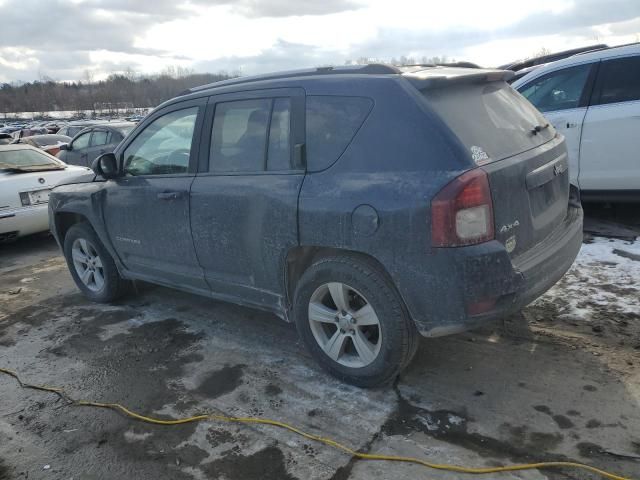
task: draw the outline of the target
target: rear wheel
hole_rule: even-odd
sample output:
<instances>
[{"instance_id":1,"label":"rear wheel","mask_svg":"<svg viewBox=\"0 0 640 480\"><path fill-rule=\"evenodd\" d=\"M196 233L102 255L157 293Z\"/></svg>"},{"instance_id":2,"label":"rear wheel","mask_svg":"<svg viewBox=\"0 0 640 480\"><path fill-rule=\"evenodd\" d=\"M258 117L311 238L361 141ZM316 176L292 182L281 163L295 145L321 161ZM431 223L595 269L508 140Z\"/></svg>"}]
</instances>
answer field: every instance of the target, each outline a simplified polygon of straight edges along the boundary
<instances>
[{"instance_id":1,"label":"rear wheel","mask_svg":"<svg viewBox=\"0 0 640 480\"><path fill-rule=\"evenodd\" d=\"M86 223L79 223L71 226L64 239L64 251L69 270L78 288L90 299L97 302L110 302L120 297L127 289L129 282L121 278L112 257L104 247L92 228Z\"/></svg>"},{"instance_id":2,"label":"rear wheel","mask_svg":"<svg viewBox=\"0 0 640 480\"><path fill-rule=\"evenodd\" d=\"M409 363L416 350L418 334L393 284L374 262L364 258L340 256L322 259L312 264L302 276L295 294L295 319L300 336L317 361L332 374L344 381L363 387L371 387L389 382Z\"/></svg>"}]
</instances>

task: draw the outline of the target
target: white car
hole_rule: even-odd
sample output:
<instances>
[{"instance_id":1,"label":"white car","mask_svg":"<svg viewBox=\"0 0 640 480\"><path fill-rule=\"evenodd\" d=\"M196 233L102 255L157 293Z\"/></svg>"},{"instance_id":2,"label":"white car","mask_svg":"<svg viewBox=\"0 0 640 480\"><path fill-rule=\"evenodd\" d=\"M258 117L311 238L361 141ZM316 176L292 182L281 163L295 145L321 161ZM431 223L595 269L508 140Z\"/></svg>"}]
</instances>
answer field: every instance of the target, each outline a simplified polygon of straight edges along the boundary
<instances>
[{"instance_id":1,"label":"white car","mask_svg":"<svg viewBox=\"0 0 640 480\"><path fill-rule=\"evenodd\" d=\"M14 144L16 145L0 145L0 243L10 241L22 236L49 230L48 215L48 202L50 190L56 185L91 172L89 168L68 165L54 157L30 145Z\"/></svg>"},{"instance_id":2,"label":"white car","mask_svg":"<svg viewBox=\"0 0 640 480\"><path fill-rule=\"evenodd\" d=\"M539 67L511 84L542 112L559 133L565 135L569 156L570 177L572 182L580 187L583 200L602 201L640 201L640 43L598 50L577 55Z\"/></svg>"}]
</instances>

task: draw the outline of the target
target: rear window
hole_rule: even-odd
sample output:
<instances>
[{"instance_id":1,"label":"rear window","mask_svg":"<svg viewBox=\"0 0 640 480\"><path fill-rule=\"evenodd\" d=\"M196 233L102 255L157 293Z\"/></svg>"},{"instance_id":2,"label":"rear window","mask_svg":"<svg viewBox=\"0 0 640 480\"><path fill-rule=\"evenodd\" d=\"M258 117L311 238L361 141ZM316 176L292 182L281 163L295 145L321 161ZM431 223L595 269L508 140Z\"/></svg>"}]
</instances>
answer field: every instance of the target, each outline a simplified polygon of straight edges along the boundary
<instances>
[{"instance_id":1,"label":"rear window","mask_svg":"<svg viewBox=\"0 0 640 480\"><path fill-rule=\"evenodd\" d=\"M480 165L512 156L546 143L556 135L552 125L535 134L531 133L534 127L548 125L547 120L523 97L503 81L483 84L462 85L445 88L427 90L423 93L428 102L468 149L474 161Z\"/></svg>"},{"instance_id":2,"label":"rear window","mask_svg":"<svg viewBox=\"0 0 640 480\"><path fill-rule=\"evenodd\" d=\"M15 150L6 150L0 151L0 170L9 170L40 171L64 169L65 168L63 163L37 150L27 149L17 149Z\"/></svg>"},{"instance_id":3,"label":"rear window","mask_svg":"<svg viewBox=\"0 0 640 480\"><path fill-rule=\"evenodd\" d=\"M373 104L371 99L363 97L331 96L306 96L306 153L308 171L319 171L328 167L338 159L347 147L366 118Z\"/></svg>"}]
</instances>

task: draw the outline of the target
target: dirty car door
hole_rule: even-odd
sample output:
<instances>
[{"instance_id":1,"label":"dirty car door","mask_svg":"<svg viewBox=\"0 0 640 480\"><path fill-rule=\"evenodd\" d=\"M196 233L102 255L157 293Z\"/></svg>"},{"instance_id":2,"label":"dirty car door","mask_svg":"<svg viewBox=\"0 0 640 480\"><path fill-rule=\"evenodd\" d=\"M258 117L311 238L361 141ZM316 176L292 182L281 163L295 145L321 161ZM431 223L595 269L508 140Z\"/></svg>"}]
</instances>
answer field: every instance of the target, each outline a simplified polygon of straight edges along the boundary
<instances>
[{"instance_id":1,"label":"dirty car door","mask_svg":"<svg viewBox=\"0 0 640 480\"><path fill-rule=\"evenodd\" d=\"M301 89L271 89L267 91L246 92L212 97L207 108L207 120L204 126L200 170L193 184L191 194L191 224L196 252L214 296L232 298L239 302L266 307L277 312L282 311L283 277L286 252L298 244L297 215L297 202L304 175L301 154L304 137L304 95Z\"/></svg>"},{"instance_id":2,"label":"dirty car door","mask_svg":"<svg viewBox=\"0 0 640 480\"><path fill-rule=\"evenodd\" d=\"M70 145L70 149L64 152L64 156L60 158L67 164L83 166L90 166L87 161L87 157L86 152L89 147L89 144L92 132L90 130L81 134L74 138Z\"/></svg>"},{"instance_id":3,"label":"dirty car door","mask_svg":"<svg viewBox=\"0 0 640 480\"><path fill-rule=\"evenodd\" d=\"M114 152L121 161L124 175L107 183L104 211L106 227L112 243L121 260L131 275L139 278L209 293L196 257L189 225L189 191L195 175L197 156L197 136L204 112L205 100L186 102L157 112L145 122L143 129L137 132Z\"/></svg>"}]
</instances>

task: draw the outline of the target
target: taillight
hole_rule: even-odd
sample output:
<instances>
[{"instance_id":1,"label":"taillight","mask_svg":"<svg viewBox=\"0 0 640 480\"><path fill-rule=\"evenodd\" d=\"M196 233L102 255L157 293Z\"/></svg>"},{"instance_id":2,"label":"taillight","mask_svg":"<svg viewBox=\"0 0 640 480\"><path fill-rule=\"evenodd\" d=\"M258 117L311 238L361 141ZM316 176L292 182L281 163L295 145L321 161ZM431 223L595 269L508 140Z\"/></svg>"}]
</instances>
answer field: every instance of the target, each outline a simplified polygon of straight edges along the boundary
<instances>
[{"instance_id":1,"label":"taillight","mask_svg":"<svg viewBox=\"0 0 640 480\"><path fill-rule=\"evenodd\" d=\"M474 169L463 174L453 180L442 189L434 198L431 203L432 246L437 247L454 247L480 243L494 239L494 221L492 199L487 174L481 169Z\"/></svg>"}]
</instances>

